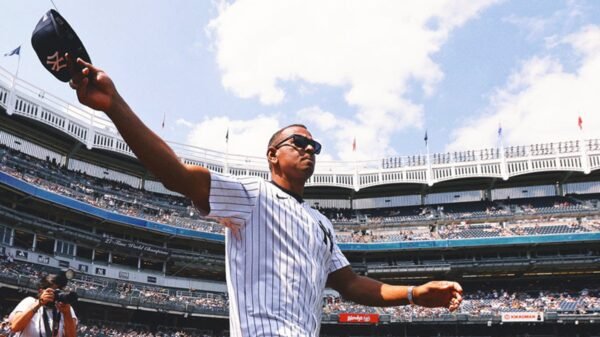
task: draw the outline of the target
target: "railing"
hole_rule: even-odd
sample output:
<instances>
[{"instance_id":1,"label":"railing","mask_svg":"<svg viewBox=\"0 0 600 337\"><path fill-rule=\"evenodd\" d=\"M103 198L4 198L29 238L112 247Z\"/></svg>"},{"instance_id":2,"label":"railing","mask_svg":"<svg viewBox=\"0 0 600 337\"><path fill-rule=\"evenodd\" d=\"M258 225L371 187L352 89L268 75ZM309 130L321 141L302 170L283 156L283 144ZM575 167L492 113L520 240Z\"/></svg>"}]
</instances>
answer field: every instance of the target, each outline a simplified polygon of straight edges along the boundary
<instances>
[{"instance_id":1,"label":"railing","mask_svg":"<svg viewBox=\"0 0 600 337\"><path fill-rule=\"evenodd\" d=\"M152 309L162 312L187 313L193 313L201 315L220 316L227 316L228 312L228 307L207 307L174 301L154 301L141 296L131 296L122 298L113 293L109 292L95 291L78 288L76 291L81 301L96 302L116 304L134 309L143 308ZM16 275L8 273L9 274L0 274L0 282L5 284L32 291L37 291L37 286L38 280L25 275Z\"/></svg>"},{"instance_id":2,"label":"railing","mask_svg":"<svg viewBox=\"0 0 600 337\"><path fill-rule=\"evenodd\" d=\"M403 156L354 162L334 161L319 162L314 175L307 181L307 186L332 186L358 190L372 186L401 183L433 184L449 180L473 177L487 177L507 179L519 175L547 171L579 171L586 174L600 167L600 139L582 139L549 143L431 154L427 156L423 155ZM39 121L71 136L86 145L87 149L98 148L133 156L132 152L119 135L113 123L102 113L83 107L73 105L23 80L14 77L10 72L0 66L0 106L4 107L8 114L16 114ZM174 142L168 142L183 162L206 167L214 171L240 175L258 176L269 179L270 175L265 158L225 153Z\"/></svg>"}]
</instances>

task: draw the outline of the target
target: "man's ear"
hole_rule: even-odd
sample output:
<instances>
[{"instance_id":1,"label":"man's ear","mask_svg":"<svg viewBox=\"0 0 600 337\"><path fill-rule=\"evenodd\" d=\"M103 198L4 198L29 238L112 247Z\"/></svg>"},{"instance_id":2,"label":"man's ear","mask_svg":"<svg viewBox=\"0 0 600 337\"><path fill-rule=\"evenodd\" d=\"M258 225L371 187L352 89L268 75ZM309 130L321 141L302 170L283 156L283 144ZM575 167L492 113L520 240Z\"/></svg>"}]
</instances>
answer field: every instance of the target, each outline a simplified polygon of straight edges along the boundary
<instances>
[{"instance_id":1,"label":"man's ear","mask_svg":"<svg viewBox=\"0 0 600 337\"><path fill-rule=\"evenodd\" d=\"M267 159L269 162L269 163L273 164L277 162L277 157L276 155L277 149L276 149L273 147L272 147L268 149L267 154Z\"/></svg>"}]
</instances>

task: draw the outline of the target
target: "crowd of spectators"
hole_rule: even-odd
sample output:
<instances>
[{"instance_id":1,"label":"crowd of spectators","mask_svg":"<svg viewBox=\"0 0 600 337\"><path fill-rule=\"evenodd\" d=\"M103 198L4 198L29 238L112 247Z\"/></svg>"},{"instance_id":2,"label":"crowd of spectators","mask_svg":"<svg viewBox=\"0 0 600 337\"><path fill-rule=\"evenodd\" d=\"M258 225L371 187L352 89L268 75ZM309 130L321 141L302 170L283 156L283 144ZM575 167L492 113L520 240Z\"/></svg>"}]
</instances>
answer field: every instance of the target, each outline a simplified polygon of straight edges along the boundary
<instances>
[{"instance_id":1,"label":"crowd of spectators","mask_svg":"<svg viewBox=\"0 0 600 337\"><path fill-rule=\"evenodd\" d=\"M463 302L456 314L466 314L471 316L486 317L496 316L504 312L519 312L523 311L569 313L600 315L600 289L557 290L557 286L547 285L552 289L532 290L506 290L502 289L476 290L465 293ZM363 306L332 296L327 296L324 301L324 314L355 313L371 313L388 314L392 316L394 320L402 320L409 321L420 318L434 318L450 314L446 308L427 308L416 306L402 306L382 308L372 308Z\"/></svg>"},{"instance_id":2,"label":"crowd of spectators","mask_svg":"<svg viewBox=\"0 0 600 337\"><path fill-rule=\"evenodd\" d=\"M560 218L516 220L509 222L499 222L471 223L461 222L428 226L405 226L398 228L381 228L352 230L347 228L338 229L336 233L338 243L365 243L388 242L420 241L429 240L446 240L482 238L505 237L535 235L568 234L600 232L600 217L579 219L573 218Z\"/></svg>"},{"instance_id":3,"label":"crowd of spectators","mask_svg":"<svg viewBox=\"0 0 600 337\"><path fill-rule=\"evenodd\" d=\"M80 337L220 337L224 335L216 334L212 331L194 328L183 328L177 329L169 327L159 326L155 329L151 329L149 326L141 324L123 323L111 322L94 320L88 322L79 320L77 327L77 336ZM5 315L0 324L0 337L5 337L12 336L8 319L9 315Z\"/></svg>"},{"instance_id":4,"label":"crowd of spectators","mask_svg":"<svg viewBox=\"0 0 600 337\"><path fill-rule=\"evenodd\" d=\"M584 201L577 203L574 199L570 200L564 197L546 197L544 198L530 198L518 200L510 200L494 202L476 202L426 206L417 206L382 208L357 211L322 208L318 209L331 219L333 224L337 227L343 227L365 225L376 226L384 225L388 226L419 223L430 223L434 221L458 221L463 220L471 222L478 220L488 220L488 219L535 215L543 216L556 215L567 215L579 212L599 211L597 200Z\"/></svg>"},{"instance_id":5,"label":"crowd of spectators","mask_svg":"<svg viewBox=\"0 0 600 337\"><path fill-rule=\"evenodd\" d=\"M415 226L398 229L370 229L349 231L345 230L338 230L336 233L337 242L342 243L364 243L387 242L436 240L440 238L436 234L430 231L429 227L423 226Z\"/></svg>"},{"instance_id":6,"label":"crowd of spectators","mask_svg":"<svg viewBox=\"0 0 600 337\"><path fill-rule=\"evenodd\" d=\"M575 200L561 197L523 199L520 201L508 200L504 203L495 203L487 201L430 206L416 206L363 210L360 214L347 209L335 209L319 208L323 213L331 219L337 229L337 242L356 242L360 243L383 242L393 242L450 239L588 232L599 230L593 225L581 226L558 224L541 223L531 220L538 229L530 230L528 223L520 223L516 226L485 221L497 217L522 214L528 215L537 214L541 216L576 210L589 210L593 202L587 201L577 204ZM174 226L212 233L224 233L224 228L213 219L200 216L186 198L150 192L132 187L124 183L92 177L83 172L76 172L60 166L50 160L39 160L12 149L0 146L0 170L49 191L76 199L89 204L114 212ZM433 221L442 221L451 224L434 225L435 229L429 224ZM593 208L598 209L598 204Z\"/></svg>"},{"instance_id":7,"label":"crowd of spectators","mask_svg":"<svg viewBox=\"0 0 600 337\"><path fill-rule=\"evenodd\" d=\"M170 195L155 193L135 188L127 184L106 179L89 176L85 172L69 170L50 160L40 160L15 150L4 147L0 149L0 171L4 172L48 191L75 199L109 211L129 216L141 218L151 221L211 233L224 233L224 227L218 224L217 220L200 216L196 210L186 198Z\"/></svg>"},{"instance_id":8,"label":"crowd of spectators","mask_svg":"<svg viewBox=\"0 0 600 337\"><path fill-rule=\"evenodd\" d=\"M357 304L356 303L347 301L339 297L331 295L326 295L323 300L324 301L323 314L355 313L368 314L375 313L379 313L380 309L373 307L365 306Z\"/></svg>"},{"instance_id":9,"label":"crowd of spectators","mask_svg":"<svg viewBox=\"0 0 600 337\"><path fill-rule=\"evenodd\" d=\"M484 316L497 315L504 311L552 311L568 313L591 314L600 314L600 288L593 284L578 288L568 289L559 288L560 285L549 282L532 288L498 289L472 289L464 294L464 301L458 313L462 313L474 316ZM159 306L164 306L171 302L187 302L206 309L218 309L224 316L227 312L228 304L226 294L204 292L192 290L174 289L156 286L152 287L131 282L126 283L88 275L83 278L70 281L68 290L77 291L83 298L93 295L90 291L106 294L113 294L113 299L140 297L147 300L139 303L147 305L153 303ZM416 318L430 318L448 314L447 309L431 309L409 306L386 308L374 308L356 304L328 294L324 299L324 314L353 313L375 313L392 315L396 320L403 319L408 320ZM0 260L0 269L3 275L11 274L37 281L42 271L35 265L17 261L10 262L6 257ZM87 326L81 332L85 334L95 331L98 327ZM79 292L81 286L87 292Z\"/></svg>"},{"instance_id":10,"label":"crowd of spectators","mask_svg":"<svg viewBox=\"0 0 600 337\"><path fill-rule=\"evenodd\" d=\"M472 238L487 237L510 236L514 235L507 229L497 223L477 224L469 224L464 223L460 224L453 224L441 226L439 227L438 232L439 237L443 239L455 239Z\"/></svg>"},{"instance_id":11,"label":"crowd of spectators","mask_svg":"<svg viewBox=\"0 0 600 337\"><path fill-rule=\"evenodd\" d=\"M78 323L77 336L80 337L218 337L211 331L201 330L192 328L180 329L176 329L165 327L160 327L155 330L152 329L147 326L139 324L120 324L113 322L94 321L89 323Z\"/></svg>"},{"instance_id":12,"label":"crowd of spectators","mask_svg":"<svg viewBox=\"0 0 600 337\"><path fill-rule=\"evenodd\" d=\"M511 213L510 209L506 207L502 207L488 202L475 202L466 204L427 206L407 206L401 207L379 208L357 211L353 211L349 209L329 208L316 208L329 218L336 227L343 227L361 225L379 226L382 225L398 225L416 223L421 223L444 220L462 220L485 219L494 217L510 215Z\"/></svg>"},{"instance_id":13,"label":"crowd of spectators","mask_svg":"<svg viewBox=\"0 0 600 337\"><path fill-rule=\"evenodd\" d=\"M182 291L184 290L169 289L161 287L155 287L128 282L119 282L116 287L116 296L121 299L130 298L142 298L144 303L153 303L158 304L163 303L174 302L185 305L192 305L203 308L221 310L228 307L227 295L211 293L190 290Z\"/></svg>"},{"instance_id":14,"label":"crowd of spectators","mask_svg":"<svg viewBox=\"0 0 600 337\"><path fill-rule=\"evenodd\" d=\"M228 306L228 300L226 294L190 290L184 291L177 289L148 285L132 282L124 282L96 276L77 274L77 277L70 281L67 290L77 292L80 296L90 298L119 301L125 301L136 305L157 308L171 304L177 304L178 308L190 311L194 310L224 312ZM19 280L28 279L30 285L34 286L42 273L57 272L51 267L45 267L23 262L5 256L0 259L0 271L2 276Z\"/></svg>"}]
</instances>

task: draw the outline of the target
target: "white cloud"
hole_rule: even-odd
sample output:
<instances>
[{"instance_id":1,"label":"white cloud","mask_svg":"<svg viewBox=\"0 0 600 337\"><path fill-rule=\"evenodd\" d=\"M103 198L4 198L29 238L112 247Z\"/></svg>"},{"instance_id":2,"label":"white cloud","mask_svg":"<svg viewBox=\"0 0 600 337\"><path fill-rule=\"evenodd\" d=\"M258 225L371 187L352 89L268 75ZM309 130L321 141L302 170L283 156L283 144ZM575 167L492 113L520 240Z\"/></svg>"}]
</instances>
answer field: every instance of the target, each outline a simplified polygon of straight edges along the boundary
<instances>
[{"instance_id":1,"label":"white cloud","mask_svg":"<svg viewBox=\"0 0 600 337\"><path fill-rule=\"evenodd\" d=\"M183 126L188 128L192 128L194 125L193 123L182 118L180 118L176 120L175 124L178 126Z\"/></svg>"},{"instance_id":2,"label":"white cloud","mask_svg":"<svg viewBox=\"0 0 600 337\"><path fill-rule=\"evenodd\" d=\"M297 112L299 118L307 121L311 121L321 130L326 131L330 131L338 125L339 121L333 113L321 110L318 106L312 106L314 107L304 108Z\"/></svg>"},{"instance_id":3,"label":"white cloud","mask_svg":"<svg viewBox=\"0 0 600 337\"><path fill-rule=\"evenodd\" d=\"M324 111L318 107L311 107L297 112L298 118L304 122L309 122L311 126L324 133L335 147L334 149L324 148L324 154L334 159L333 152L340 158L347 161L356 160L363 160L377 158L393 153L389 145L389 135L394 127L394 120L385 125L386 118L382 112L373 111L369 114L359 114L360 122L334 115L332 112ZM354 151L352 144L356 138L356 151Z\"/></svg>"},{"instance_id":4,"label":"white cloud","mask_svg":"<svg viewBox=\"0 0 600 337\"><path fill-rule=\"evenodd\" d=\"M260 157L264 157L266 153L267 145L269 139L274 132L280 128L279 122L277 116L268 116L260 115L255 118L248 120L232 120L227 117L216 117L207 119L194 125L187 137L187 144L218 151L225 152L227 147L225 137L229 128L229 153Z\"/></svg>"},{"instance_id":5,"label":"white cloud","mask_svg":"<svg viewBox=\"0 0 600 337\"><path fill-rule=\"evenodd\" d=\"M532 38L535 36L545 32L552 23L553 25L554 17L523 17L512 14L502 19L505 22L510 23L528 32L529 37Z\"/></svg>"},{"instance_id":6,"label":"white cloud","mask_svg":"<svg viewBox=\"0 0 600 337\"><path fill-rule=\"evenodd\" d=\"M600 97L597 93L600 84L600 26L588 26L577 32L561 39L562 43L572 47L578 67L572 71L567 71L559 59L549 56L536 56L524 62L518 71L512 74L505 86L497 90L492 97L486 113L474 119L465 126L454 131L452 137L452 142L448 145L447 150L483 148L496 145L496 132L498 123L502 123L505 144L520 145L578 139L582 136L577 126L578 116L582 117L584 125L584 138L597 138L596 130L600 129Z\"/></svg>"},{"instance_id":7,"label":"white cloud","mask_svg":"<svg viewBox=\"0 0 600 337\"><path fill-rule=\"evenodd\" d=\"M514 25L518 28L527 33L527 37L530 39L534 39L541 36L548 35L550 31L554 30L558 27L567 27L583 17L587 9L579 1L567 1L564 7L556 11L550 15L541 16L520 16L515 14L511 14L503 18L503 21Z\"/></svg>"},{"instance_id":8,"label":"white cloud","mask_svg":"<svg viewBox=\"0 0 600 337\"><path fill-rule=\"evenodd\" d=\"M371 149L369 153L359 151L359 158L378 156L390 151L388 139L393 132L410 127L421 127L423 116L422 107L405 97L412 84L418 84L426 95L432 94L444 74L431 57L443 46L451 31L475 16L495 0L472 1L468 0L407 1L315 0L294 0L290 1L272 0L258 1L240 0L231 4L221 3L218 17L211 21L208 30L214 41L218 64L222 72L222 83L225 88L242 98L257 98L264 104L278 104L285 100L286 92L280 83L288 81L302 81L306 83L347 88L344 99L357 112L354 118L341 119L336 117L335 137L339 158L349 159L347 138L356 135L358 144ZM332 126L321 119L314 121L331 131Z\"/></svg>"}]
</instances>

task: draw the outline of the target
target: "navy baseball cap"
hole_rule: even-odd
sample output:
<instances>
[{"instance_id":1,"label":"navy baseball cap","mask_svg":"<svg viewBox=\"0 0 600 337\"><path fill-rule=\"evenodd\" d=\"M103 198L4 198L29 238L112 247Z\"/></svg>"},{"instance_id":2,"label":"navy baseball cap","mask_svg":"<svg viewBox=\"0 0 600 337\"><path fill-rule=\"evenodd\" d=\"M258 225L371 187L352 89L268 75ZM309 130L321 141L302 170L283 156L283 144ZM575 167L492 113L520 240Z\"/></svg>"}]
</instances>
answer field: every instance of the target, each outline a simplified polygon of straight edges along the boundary
<instances>
[{"instance_id":1,"label":"navy baseball cap","mask_svg":"<svg viewBox=\"0 0 600 337\"><path fill-rule=\"evenodd\" d=\"M90 58L81 41L75 32L63 17L56 11L51 9L43 16L37 24L33 32L31 40L33 48L43 66L58 79L64 82L68 82L72 77L67 65L67 61L65 57L65 53L69 53L73 60L80 58L91 64Z\"/></svg>"}]
</instances>

